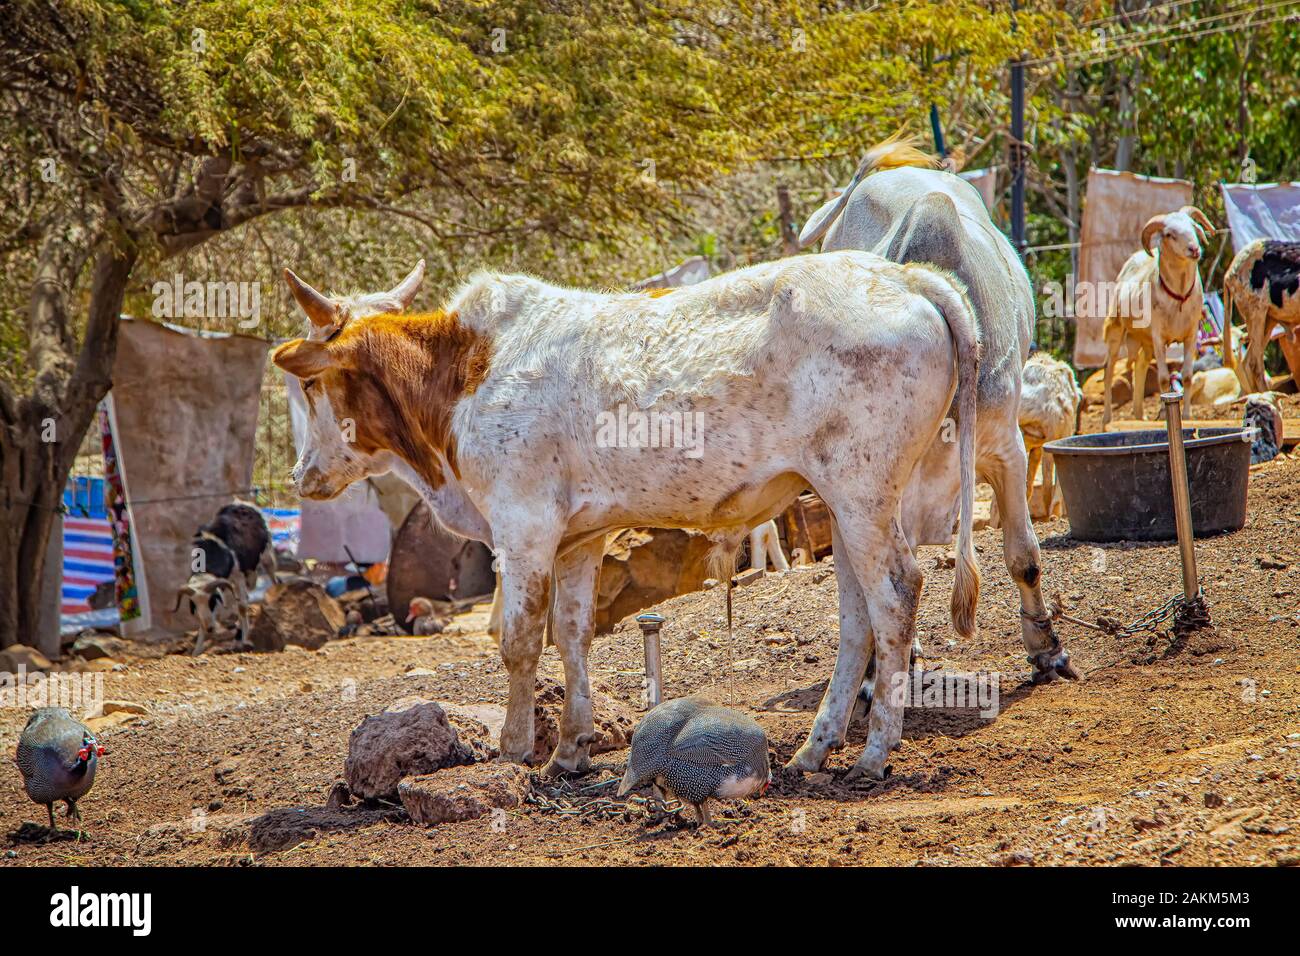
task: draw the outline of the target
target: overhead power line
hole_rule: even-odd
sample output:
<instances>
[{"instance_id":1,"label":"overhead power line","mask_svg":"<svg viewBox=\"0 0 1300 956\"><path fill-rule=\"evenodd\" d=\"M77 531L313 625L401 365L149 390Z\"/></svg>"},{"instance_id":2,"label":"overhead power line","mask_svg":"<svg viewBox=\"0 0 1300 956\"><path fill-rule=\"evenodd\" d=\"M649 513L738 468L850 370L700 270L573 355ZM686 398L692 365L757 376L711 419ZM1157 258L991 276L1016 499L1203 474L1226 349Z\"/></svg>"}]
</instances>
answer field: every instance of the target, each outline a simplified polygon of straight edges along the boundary
<instances>
[{"instance_id":1,"label":"overhead power line","mask_svg":"<svg viewBox=\"0 0 1300 956\"><path fill-rule=\"evenodd\" d=\"M1041 66L1062 64L1077 68L1110 61L1142 48L1209 36L1239 32L1246 29L1258 29L1300 15L1300 3L1295 0L1279 0L1274 3L1249 9L1239 8L1228 14L1220 14L1191 21L1178 26L1198 26L1223 19L1230 15L1245 14L1232 22L1202 29L1192 29L1179 33L1168 33L1153 37L1139 36L1123 41L1102 51L1086 50L1024 60L1025 66ZM1252 19L1257 14L1280 9L1284 9L1279 15L1263 20Z\"/></svg>"}]
</instances>

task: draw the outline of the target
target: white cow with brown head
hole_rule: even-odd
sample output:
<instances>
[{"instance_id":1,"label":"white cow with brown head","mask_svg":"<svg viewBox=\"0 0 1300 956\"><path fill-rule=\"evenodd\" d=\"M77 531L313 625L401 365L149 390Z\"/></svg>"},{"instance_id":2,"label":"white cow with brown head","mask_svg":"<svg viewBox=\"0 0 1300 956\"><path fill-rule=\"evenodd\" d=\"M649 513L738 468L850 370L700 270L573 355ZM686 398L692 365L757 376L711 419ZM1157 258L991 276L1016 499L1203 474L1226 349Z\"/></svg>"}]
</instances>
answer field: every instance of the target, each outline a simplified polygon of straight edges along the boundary
<instances>
[{"instance_id":1,"label":"white cow with brown head","mask_svg":"<svg viewBox=\"0 0 1300 956\"><path fill-rule=\"evenodd\" d=\"M565 710L548 773L585 768L594 732L587 655L594 628L595 592L606 532L631 526L693 527L711 536L719 554L731 557L749 530L787 507L805 487L812 486L831 508L842 607L873 622L879 689L892 688L907 664L922 576L898 522L900 503L914 468L939 434L955 394L959 427L942 430L959 445L962 508L953 615L958 632L972 634L979 581L971 538L978 345L970 310L956 281L926 266L899 266L868 253L845 252L770 262L667 293L606 294L557 287L527 276L479 274L466 283L441 311L423 315L379 314L343 321L300 281L291 284L313 323L327 334L284 344L274 362L301 379L309 405L310 433L293 476L302 495L326 500L365 476L393 470L421 490L445 525L493 546L503 578L502 656L509 673L509 698L500 749L510 758L523 761L533 752L534 680L549 605L566 677ZM841 744L871 648L866 632L845 628L834 672L808 740L791 761L799 769L815 770ZM902 732L902 701L881 692L872 711L868 743L853 772L879 777Z\"/></svg>"}]
</instances>

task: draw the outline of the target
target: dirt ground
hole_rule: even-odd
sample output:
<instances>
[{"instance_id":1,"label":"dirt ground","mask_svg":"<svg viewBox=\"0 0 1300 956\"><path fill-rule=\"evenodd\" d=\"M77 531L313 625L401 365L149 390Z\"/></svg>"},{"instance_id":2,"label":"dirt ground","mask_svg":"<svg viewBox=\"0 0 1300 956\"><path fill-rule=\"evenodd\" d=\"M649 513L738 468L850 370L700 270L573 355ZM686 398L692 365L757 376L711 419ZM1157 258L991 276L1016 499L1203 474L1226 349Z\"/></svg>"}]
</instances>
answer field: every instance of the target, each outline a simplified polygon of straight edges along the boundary
<instances>
[{"instance_id":1,"label":"dirt ground","mask_svg":"<svg viewBox=\"0 0 1300 956\"><path fill-rule=\"evenodd\" d=\"M0 866L153 864L246 865L614 864L1047 865L1300 864L1300 455L1261 466L1251 475L1249 523L1242 532L1200 542L1197 551L1215 626L1180 642L1147 633L1121 639L1064 622L1059 629L1086 681L1031 687L1020 641L1015 591L1002 565L999 531L977 533L984 583L975 642L954 641L946 611L952 580L941 548L921 549L927 579L919 621L925 668L1000 674L1000 712L989 720L970 709L911 708L886 781L846 784L843 776L865 744L865 725L854 723L846 749L831 756L829 781L778 772L765 797L720 807L721 825L705 831L634 808L625 814L556 812L561 800L578 809L621 770L625 751L600 755L590 775L544 791L551 799L510 813L503 828L484 818L425 830L409 823L400 807L329 809L325 798L342 773L349 733L363 718L409 695L462 703L504 703L505 674L492 641L481 632L485 608L465 615L466 636L340 640L316 651L124 660L106 675L106 697L144 704L148 715L99 734L110 755L83 807L86 840L41 838L44 809L27 801L12 763L0 765ZM808 729L836 653L837 625L834 568L825 563L768 576L735 592L735 633L728 641L720 589L663 603L666 697L704 690L720 702L747 710L766 728L777 762L787 761ZM1175 545L1089 546L1070 540L1060 519L1040 524L1047 595L1060 591L1076 617L1131 620L1164 601L1180 587ZM629 703L640 698L641 636L627 622L592 649L593 677ZM0 708L0 749L12 754L25 714ZM543 654L542 673L561 677L555 650Z\"/></svg>"}]
</instances>

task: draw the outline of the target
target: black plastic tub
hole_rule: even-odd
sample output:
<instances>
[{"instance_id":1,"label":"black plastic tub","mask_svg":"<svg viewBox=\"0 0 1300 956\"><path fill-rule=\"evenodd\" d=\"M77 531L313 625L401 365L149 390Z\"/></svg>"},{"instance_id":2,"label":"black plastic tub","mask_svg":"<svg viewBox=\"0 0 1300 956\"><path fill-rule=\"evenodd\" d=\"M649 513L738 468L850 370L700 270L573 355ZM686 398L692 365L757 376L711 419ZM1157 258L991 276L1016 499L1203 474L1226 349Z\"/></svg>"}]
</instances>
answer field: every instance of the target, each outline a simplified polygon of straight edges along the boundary
<instances>
[{"instance_id":1,"label":"black plastic tub","mask_svg":"<svg viewBox=\"0 0 1300 956\"><path fill-rule=\"evenodd\" d=\"M1176 536L1167 431L1159 430L1078 435L1046 444L1044 451L1053 454L1073 537L1090 542L1175 540ZM1255 429L1225 428L1184 428L1183 435L1190 490L1193 529L1196 537L1241 529L1245 522L1251 443Z\"/></svg>"}]
</instances>

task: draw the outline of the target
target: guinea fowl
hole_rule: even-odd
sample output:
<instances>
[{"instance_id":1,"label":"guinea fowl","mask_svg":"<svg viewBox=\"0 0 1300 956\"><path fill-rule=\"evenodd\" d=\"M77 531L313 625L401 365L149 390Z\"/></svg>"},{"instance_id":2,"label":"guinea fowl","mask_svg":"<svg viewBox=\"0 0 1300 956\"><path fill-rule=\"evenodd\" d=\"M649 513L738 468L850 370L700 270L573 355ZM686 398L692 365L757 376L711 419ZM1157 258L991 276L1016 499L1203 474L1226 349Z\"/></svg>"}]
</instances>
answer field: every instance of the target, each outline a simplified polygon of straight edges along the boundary
<instances>
[{"instance_id":1,"label":"guinea fowl","mask_svg":"<svg viewBox=\"0 0 1300 956\"><path fill-rule=\"evenodd\" d=\"M409 603L406 622L412 626L412 634L419 636L429 636L441 633L444 629L447 622L445 617L439 613L433 601L423 597L415 597Z\"/></svg>"},{"instance_id":2,"label":"guinea fowl","mask_svg":"<svg viewBox=\"0 0 1300 956\"><path fill-rule=\"evenodd\" d=\"M53 803L61 800L66 803L69 818L78 823L82 817L76 803L92 788L99 758L104 752L91 732L63 708L41 708L31 715L19 739L15 761L24 780L24 788L32 801L47 806L51 831L56 830Z\"/></svg>"},{"instance_id":3,"label":"guinea fowl","mask_svg":"<svg viewBox=\"0 0 1300 956\"><path fill-rule=\"evenodd\" d=\"M699 825L708 826L711 822L707 806L709 799L738 799L766 789L770 779L768 745L764 731L752 718L697 697L686 697L662 703L649 712L634 730L627 768L618 792L621 797L649 781L694 807Z\"/></svg>"}]
</instances>

